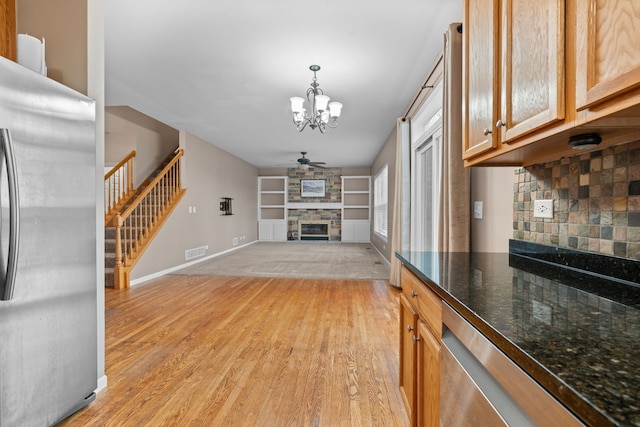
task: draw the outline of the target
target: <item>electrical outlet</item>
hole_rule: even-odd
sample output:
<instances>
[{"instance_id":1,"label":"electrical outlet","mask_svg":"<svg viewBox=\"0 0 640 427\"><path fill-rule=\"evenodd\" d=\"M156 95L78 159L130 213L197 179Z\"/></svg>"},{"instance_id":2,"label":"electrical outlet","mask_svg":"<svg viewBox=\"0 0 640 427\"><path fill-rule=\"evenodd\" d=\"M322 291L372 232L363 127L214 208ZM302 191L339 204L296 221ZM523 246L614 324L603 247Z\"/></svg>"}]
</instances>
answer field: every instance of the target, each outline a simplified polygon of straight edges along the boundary
<instances>
[{"instance_id":1,"label":"electrical outlet","mask_svg":"<svg viewBox=\"0 0 640 427\"><path fill-rule=\"evenodd\" d=\"M537 218L553 218L553 200L534 200L533 216Z\"/></svg>"},{"instance_id":2,"label":"electrical outlet","mask_svg":"<svg viewBox=\"0 0 640 427\"><path fill-rule=\"evenodd\" d=\"M474 201L473 210L473 218L476 219L482 219L483 217L483 202L481 201Z\"/></svg>"},{"instance_id":3,"label":"electrical outlet","mask_svg":"<svg viewBox=\"0 0 640 427\"><path fill-rule=\"evenodd\" d=\"M237 246L239 242L239 241L238 237L234 237L232 242L233 244L233 246Z\"/></svg>"}]
</instances>

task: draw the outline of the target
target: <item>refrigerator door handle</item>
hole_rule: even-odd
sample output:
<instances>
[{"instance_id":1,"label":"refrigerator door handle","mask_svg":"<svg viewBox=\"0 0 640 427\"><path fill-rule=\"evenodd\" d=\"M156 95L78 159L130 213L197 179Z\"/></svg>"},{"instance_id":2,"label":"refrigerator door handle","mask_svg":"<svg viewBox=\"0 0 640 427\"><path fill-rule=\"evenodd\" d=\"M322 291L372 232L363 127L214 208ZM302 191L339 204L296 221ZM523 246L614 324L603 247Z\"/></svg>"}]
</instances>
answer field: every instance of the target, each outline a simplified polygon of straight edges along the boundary
<instances>
[{"instance_id":1,"label":"refrigerator door handle","mask_svg":"<svg viewBox=\"0 0 640 427\"><path fill-rule=\"evenodd\" d=\"M15 278L18 260L19 240L20 233L19 214L19 196L15 158L10 133L8 129L0 129L0 149L5 159L5 163L7 168L7 176L9 200L9 220L10 224L9 231L9 244L7 266L4 284L1 285L4 291L0 296L0 300L8 301L13 298L15 283Z\"/></svg>"}]
</instances>

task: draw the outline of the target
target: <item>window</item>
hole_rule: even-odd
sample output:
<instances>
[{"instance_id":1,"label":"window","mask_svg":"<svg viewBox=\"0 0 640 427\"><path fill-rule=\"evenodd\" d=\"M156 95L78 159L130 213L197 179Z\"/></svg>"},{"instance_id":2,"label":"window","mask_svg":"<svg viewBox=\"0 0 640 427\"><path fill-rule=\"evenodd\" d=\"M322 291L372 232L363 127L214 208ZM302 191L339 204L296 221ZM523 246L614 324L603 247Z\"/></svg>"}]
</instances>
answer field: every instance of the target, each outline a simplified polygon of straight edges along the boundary
<instances>
[{"instance_id":1,"label":"window","mask_svg":"<svg viewBox=\"0 0 640 427\"><path fill-rule=\"evenodd\" d=\"M385 165L374 178L374 192L373 196L374 208L374 233L383 238L386 239L388 235L388 165Z\"/></svg>"},{"instance_id":2,"label":"window","mask_svg":"<svg viewBox=\"0 0 640 427\"><path fill-rule=\"evenodd\" d=\"M411 144L412 148L411 165L411 250L418 251L436 251L438 247L438 219L440 172L440 153L442 141L442 82L435 86L433 95L429 97L411 122Z\"/></svg>"}]
</instances>

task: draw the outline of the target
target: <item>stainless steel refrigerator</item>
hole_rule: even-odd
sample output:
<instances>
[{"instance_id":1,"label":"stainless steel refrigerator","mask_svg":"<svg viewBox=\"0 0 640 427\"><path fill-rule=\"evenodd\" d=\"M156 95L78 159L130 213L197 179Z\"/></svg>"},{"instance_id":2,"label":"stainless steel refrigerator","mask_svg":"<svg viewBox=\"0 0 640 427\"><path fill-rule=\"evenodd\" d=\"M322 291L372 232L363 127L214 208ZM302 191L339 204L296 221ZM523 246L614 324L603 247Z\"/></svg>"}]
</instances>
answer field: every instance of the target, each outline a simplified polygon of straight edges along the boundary
<instances>
[{"instance_id":1,"label":"stainless steel refrigerator","mask_svg":"<svg viewBox=\"0 0 640 427\"><path fill-rule=\"evenodd\" d=\"M0 238L0 427L53 425L90 402L97 385L96 252L95 102L71 89L0 56L0 201L1 209Z\"/></svg>"}]
</instances>

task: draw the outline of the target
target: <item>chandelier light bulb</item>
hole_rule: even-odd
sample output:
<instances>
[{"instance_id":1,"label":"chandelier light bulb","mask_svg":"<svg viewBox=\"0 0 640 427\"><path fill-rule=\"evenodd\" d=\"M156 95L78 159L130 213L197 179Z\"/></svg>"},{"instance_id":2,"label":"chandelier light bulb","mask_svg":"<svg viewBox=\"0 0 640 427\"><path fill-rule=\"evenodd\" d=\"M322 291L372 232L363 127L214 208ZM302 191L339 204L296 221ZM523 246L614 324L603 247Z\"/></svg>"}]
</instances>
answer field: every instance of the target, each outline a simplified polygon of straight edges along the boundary
<instances>
[{"instance_id":1,"label":"chandelier light bulb","mask_svg":"<svg viewBox=\"0 0 640 427\"><path fill-rule=\"evenodd\" d=\"M317 111L320 112L326 111L330 99L328 96L324 95L317 95L316 97L315 95L316 107Z\"/></svg>"},{"instance_id":2,"label":"chandelier light bulb","mask_svg":"<svg viewBox=\"0 0 640 427\"><path fill-rule=\"evenodd\" d=\"M342 103L338 102L332 102L327 106L329 107L330 115L333 118L339 118L341 113L342 105L343 107Z\"/></svg>"},{"instance_id":3,"label":"chandelier light bulb","mask_svg":"<svg viewBox=\"0 0 640 427\"><path fill-rule=\"evenodd\" d=\"M320 70L320 66L312 64L309 68L314 74L311 85L306 94L308 105L310 108L308 113L304 106L304 98L300 97L291 97L290 99L293 116L293 121L296 126L300 133L308 124L311 129L318 128L323 134L327 126L333 128L337 127L343 105L339 102L330 102L330 97L324 94L317 81L316 72Z\"/></svg>"},{"instance_id":4,"label":"chandelier light bulb","mask_svg":"<svg viewBox=\"0 0 640 427\"><path fill-rule=\"evenodd\" d=\"M304 106L303 108L304 100L302 97L293 97L291 98L290 99L292 112L295 113L299 113L303 111L304 111Z\"/></svg>"}]
</instances>

